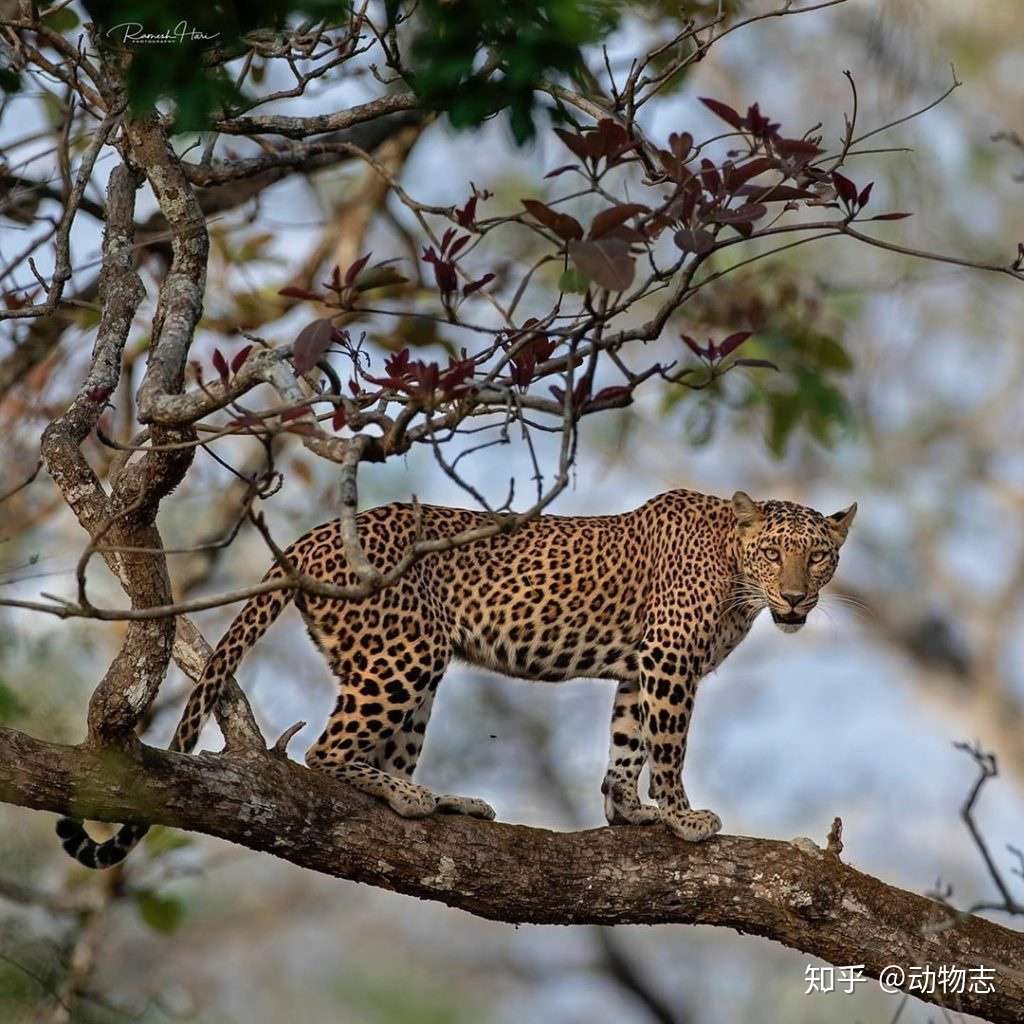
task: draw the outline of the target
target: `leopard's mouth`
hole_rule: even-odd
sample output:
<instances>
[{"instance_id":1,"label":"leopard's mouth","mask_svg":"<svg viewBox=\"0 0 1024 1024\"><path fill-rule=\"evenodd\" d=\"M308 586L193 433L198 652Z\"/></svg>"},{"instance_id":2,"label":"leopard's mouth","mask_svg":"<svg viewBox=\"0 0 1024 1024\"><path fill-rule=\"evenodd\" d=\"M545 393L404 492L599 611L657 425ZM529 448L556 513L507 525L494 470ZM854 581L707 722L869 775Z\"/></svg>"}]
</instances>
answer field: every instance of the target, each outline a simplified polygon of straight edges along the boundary
<instances>
[{"instance_id":1,"label":"leopard's mouth","mask_svg":"<svg viewBox=\"0 0 1024 1024\"><path fill-rule=\"evenodd\" d=\"M781 613L772 608L771 613L774 623L778 625L800 626L806 624L806 613L791 612L787 613Z\"/></svg>"}]
</instances>

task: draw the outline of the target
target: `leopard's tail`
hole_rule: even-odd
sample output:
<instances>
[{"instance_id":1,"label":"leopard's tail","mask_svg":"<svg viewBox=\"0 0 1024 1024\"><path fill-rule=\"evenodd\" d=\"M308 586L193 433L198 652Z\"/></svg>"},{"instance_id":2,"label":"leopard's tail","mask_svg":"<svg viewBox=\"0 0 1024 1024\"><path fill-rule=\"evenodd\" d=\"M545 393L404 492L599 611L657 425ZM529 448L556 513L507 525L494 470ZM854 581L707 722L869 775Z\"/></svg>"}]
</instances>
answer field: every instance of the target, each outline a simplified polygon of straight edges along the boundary
<instances>
[{"instance_id":1,"label":"leopard's tail","mask_svg":"<svg viewBox=\"0 0 1024 1024\"><path fill-rule=\"evenodd\" d=\"M225 681L229 679L247 651L264 633L295 595L291 588L264 592L255 596L248 601L217 645L189 696L169 748L173 751L188 753L194 749L203 726L218 702ZM58 820L56 830L65 851L85 866L92 868L106 868L121 862L149 831L149 825L124 824L110 840L100 843L89 836L81 820L64 816ZM276 565L264 576L264 582L282 577L283 571Z\"/></svg>"}]
</instances>

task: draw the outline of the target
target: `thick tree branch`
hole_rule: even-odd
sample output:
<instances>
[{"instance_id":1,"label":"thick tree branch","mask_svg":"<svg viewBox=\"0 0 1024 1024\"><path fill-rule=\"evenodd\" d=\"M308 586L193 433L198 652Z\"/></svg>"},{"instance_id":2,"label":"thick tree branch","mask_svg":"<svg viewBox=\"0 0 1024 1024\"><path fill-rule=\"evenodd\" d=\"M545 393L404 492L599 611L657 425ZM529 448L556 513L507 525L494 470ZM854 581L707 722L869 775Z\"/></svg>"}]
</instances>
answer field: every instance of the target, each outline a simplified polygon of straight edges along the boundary
<instances>
[{"instance_id":1,"label":"thick tree branch","mask_svg":"<svg viewBox=\"0 0 1024 1024\"><path fill-rule=\"evenodd\" d=\"M440 902L491 920L556 924L686 923L722 926L763 936L838 964L862 964L873 977L887 964L984 966L994 971L993 993L928 994L923 997L1000 1024L1024 1020L1024 936L980 917L953 918L940 903L888 885L842 863L837 856L778 841L720 835L699 846L683 843L658 828L609 828L567 833L441 816L420 820L402 820L370 798L278 756L266 754L186 756L144 747L117 750L54 745L12 730L0 729L0 800L26 807L116 822L151 822L217 836L317 871Z\"/></svg>"}]
</instances>

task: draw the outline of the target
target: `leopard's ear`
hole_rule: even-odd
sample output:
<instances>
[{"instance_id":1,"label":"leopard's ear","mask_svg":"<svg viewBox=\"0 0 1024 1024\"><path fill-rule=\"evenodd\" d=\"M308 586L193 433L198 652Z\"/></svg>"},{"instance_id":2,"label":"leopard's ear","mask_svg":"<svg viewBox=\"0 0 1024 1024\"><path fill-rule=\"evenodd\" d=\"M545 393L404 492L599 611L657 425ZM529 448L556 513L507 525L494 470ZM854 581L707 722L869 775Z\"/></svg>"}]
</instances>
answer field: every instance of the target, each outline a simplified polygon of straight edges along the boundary
<instances>
[{"instance_id":1,"label":"leopard's ear","mask_svg":"<svg viewBox=\"0 0 1024 1024\"><path fill-rule=\"evenodd\" d=\"M732 498L732 505L738 526L742 529L747 529L754 526L761 521L762 515L755 502L744 491L736 491Z\"/></svg>"},{"instance_id":2,"label":"leopard's ear","mask_svg":"<svg viewBox=\"0 0 1024 1024\"><path fill-rule=\"evenodd\" d=\"M857 503L855 502L846 509L836 512L826 517L828 522L840 545L845 541L850 527L857 511Z\"/></svg>"}]
</instances>

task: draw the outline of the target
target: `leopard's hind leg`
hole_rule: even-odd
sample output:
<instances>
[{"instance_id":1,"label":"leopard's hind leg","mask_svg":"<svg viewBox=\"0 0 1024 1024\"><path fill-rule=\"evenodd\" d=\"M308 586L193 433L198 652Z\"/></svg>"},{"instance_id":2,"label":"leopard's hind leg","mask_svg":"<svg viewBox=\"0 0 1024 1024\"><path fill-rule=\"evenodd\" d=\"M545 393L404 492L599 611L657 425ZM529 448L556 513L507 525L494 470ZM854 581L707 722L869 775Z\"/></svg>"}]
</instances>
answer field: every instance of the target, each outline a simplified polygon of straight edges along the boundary
<instances>
[{"instance_id":1,"label":"leopard's hind leg","mask_svg":"<svg viewBox=\"0 0 1024 1024\"><path fill-rule=\"evenodd\" d=\"M451 657L450 643L441 628L416 607L402 582L382 595L379 603L371 601L349 604L334 621L330 631L324 631L326 605L307 596L300 605L314 637L326 656L339 684L340 697L326 728L306 754L307 765L326 772L385 802L403 817L424 817L438 810L493 818L491 807L475 799L436 794L411 781L435 691Z\"/></svg>"},{"instance_id":2,"label":"leopard's hind leg","mask_svg":"<svg viewBox=\"0 0 1024 1024\"><path fill-rule=\"evenodd\" d=\"M646 760L646 750L642 729L639 684L635 681L623 681L618 686L614 699L610 730L609 760L605 778L602 784L606 818L610 824L650 824L660 820L659 807L642 804L638 790L638 781Z\"/></svg>"},{"instance_id":3,"label":"leopard's hind leg","mask_svg":"<svg viewBox=\"0 0 1024 1024\"><path fill-rule=\"evenodd\" d=\"M417 708L407 714L400 730L393 736L380 743L377 749L376 766L388 774L411 779L415 770L422 747L436 692L436 683L424 696ZM459 813L490 820L495 816L494 809L482 799L443 794L438 796L437 811L444 813Z\"/></svg>"}]
</instances>

